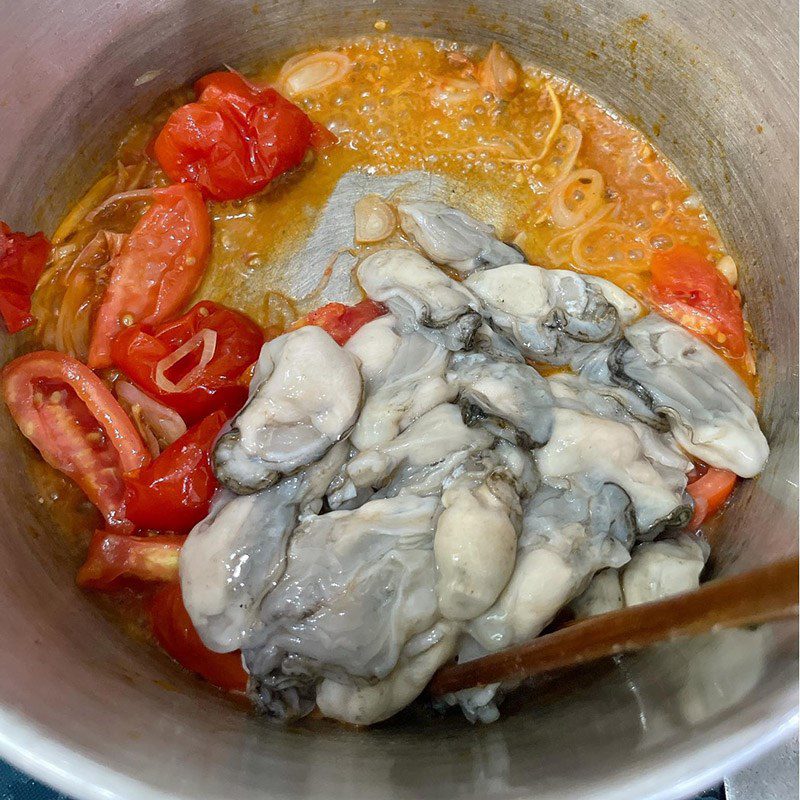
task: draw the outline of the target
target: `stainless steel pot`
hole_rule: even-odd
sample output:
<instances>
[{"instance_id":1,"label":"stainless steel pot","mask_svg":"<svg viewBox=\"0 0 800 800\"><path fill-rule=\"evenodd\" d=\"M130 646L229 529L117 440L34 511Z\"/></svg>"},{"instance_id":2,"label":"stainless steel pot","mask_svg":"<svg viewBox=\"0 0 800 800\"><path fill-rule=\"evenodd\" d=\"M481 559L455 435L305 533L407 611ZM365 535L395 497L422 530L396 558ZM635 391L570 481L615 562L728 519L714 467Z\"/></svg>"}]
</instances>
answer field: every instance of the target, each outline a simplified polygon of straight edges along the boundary
<instances>
[{"instance_id":1,"label":"stainless steel pot","mask_svg":"<svg viewBox=\"0 0 800 800\"><path fill-rule=\"evenodd\" d=\"M657 136L656 142L703 191L742 267L742 285L757 338L764 399L762 415L773 453L765 474L745 486L723 520L713 569L722 574L792 553L797 548L797 121L796 5L785 0L756 5L746 0L560 0L440 0L436 4L419 0L210 0L0 0L0 215L16 226L52 228L61 208L88 184L124 120L147 107L160 92L223 63L245 64L279 50L369 30L380 16L396 31L487 43L497 38L515 52L570 77ZM0 566L0 755L78 798L186 799L456 797L509 798L681 798L763 751L794 727L797 681L795 625L662 648L550 683L509 704L500 723L474 728L456 718L408 717L365 733L332 727L275 730L181 673L162 655L129 639L74 587L72 571L47 534L50 521L36 500L20 454L21 440L3 414ZM135 88L134 77L163 69L152 82ZM3 360L21 345L3 341Z\"/></svg>"}]
</instances>

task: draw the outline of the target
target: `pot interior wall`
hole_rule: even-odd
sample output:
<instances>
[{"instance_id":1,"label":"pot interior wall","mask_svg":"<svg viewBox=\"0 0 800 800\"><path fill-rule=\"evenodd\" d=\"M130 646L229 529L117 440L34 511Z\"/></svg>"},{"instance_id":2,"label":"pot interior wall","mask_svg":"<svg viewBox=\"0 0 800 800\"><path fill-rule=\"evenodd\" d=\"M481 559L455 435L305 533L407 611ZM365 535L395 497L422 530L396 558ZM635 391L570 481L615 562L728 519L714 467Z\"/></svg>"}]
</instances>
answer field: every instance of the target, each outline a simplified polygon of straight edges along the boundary
<instances>
[{"instance_id":1,"label":"pot interior wall","mask_svg":"<svg viewBox=\"0 0 800 800\"><path fill-rule=\"evenodd\" d=\"M656 142L701 191L740 262L748 313L758 339L765 429L774 452L765 474L745 486L719 526L714 569L724 572L739 570L797 550L797 318L796 9L786 1L751 12L749 3L687 0L547 3L540 0L463 2L275 0L165 0L15 3L0 0L0 74L11 77L0 91L0 214L13 225L51 230L65 204L88 186L125 122L150 107L160 93L224 63L240 66L317 40L370 32L377 18L388 19L393 31L485 43L497 39L518 55L570 77L646 130L660 130ZM596 797L676 796L724 769L732 757L775 732L790 716L796 692L796 640L792 627L662 648L551 682L510 702L501 723L473 728L453 716L441 721L414 714L366 733L324 725L288 730L271 728L174 668L165 657L131 640L74 588L71 568L52 545L46 513L36 499L19 450L24 445L4 412L0 432L2 468L0 568L4 613L0 618L0 701L0 746L20 764L87 797L253 798L258 797L561 797L593 792ZM2 361L30 342L4 339ZM160 71L152 81L136 88L134 78L152 70ZM98 780L109 794L80 784Z\"/></svg>"}]
</instances>

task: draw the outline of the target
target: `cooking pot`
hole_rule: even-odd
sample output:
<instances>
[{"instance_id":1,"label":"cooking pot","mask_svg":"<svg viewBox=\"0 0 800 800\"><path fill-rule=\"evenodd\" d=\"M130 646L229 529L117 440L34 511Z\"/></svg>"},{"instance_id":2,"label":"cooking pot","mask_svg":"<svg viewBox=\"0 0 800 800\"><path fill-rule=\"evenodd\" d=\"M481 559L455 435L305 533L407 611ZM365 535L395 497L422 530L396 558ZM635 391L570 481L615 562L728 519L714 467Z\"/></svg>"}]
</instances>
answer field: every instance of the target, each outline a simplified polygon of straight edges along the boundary
<instances>
[{"instance_id":1,"label":"cooking pot","mask_svg":"<svg viewBox=\"0 0 800 800\"><path fill-rule=\"evenodd\" d=\"M796 5L788 0L754 4L748 0L436 0L36 0L0 0L0 215L14 227L51 231L67 204L89 186L127 121L148 109L162 92L224 63L241 66L324 39L371 32L377 19L387 20L392 31L487 44L496 39L515 54L571 78L644 129L702 192L740 266L742 288L757 342L762 394L761 417L773 452L763 476L744 484L716 530L712 574L729 574L793 553L797 547L797 124ZM320 724L276 729L180 670L155 648L132 639L74 586L74 565L50 530L47 506L38 502L18 433L3 412L1 436L0 543L0 756L81 800L195 800L417 798L681 798L742 765L788 734L795 725L797 678L795 624L668 645L546 681L511 698L499 723L472 727L454 714L441 719L416 710L367 732ZM31 342L5 337L1 356L4 361Z\"/></svg>"}]
</instances>

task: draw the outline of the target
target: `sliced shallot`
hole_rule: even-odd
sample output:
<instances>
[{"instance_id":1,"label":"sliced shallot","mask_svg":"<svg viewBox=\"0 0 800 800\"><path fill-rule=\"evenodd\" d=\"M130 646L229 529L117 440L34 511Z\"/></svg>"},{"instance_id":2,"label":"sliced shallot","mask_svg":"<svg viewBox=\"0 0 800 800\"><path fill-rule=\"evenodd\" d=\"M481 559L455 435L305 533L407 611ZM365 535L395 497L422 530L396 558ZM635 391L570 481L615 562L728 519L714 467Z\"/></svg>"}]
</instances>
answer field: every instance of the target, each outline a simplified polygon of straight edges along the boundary
<instances>
[{"instance_id":1,"label":"sliced shallot","mask_svg":"<svg viewBox=\"0 0 800 800\"><path fill-rule=\"evenodd\" d=\"M296 97L318 91L343 79L348 73L352 67L351 61L345 54L333 51L325 51L307 55L299 55L289 59L282 67L277 80L278 87L281 92L291 97Z\"/></svg>"},{"instance_id":2,"label":"sliced shallot","mask_svg":"<svg viewBox=\"0 0 800 800\"><path fill-rule=\"evenodd\" d=\"M363 197L357 201L354 208L355 224L355 242L359 244L366 244L380 242L391 236L396 227L396 219L394 209L380 196L371 194Z\"/></svg>"},{"instance_id":3,"label":"sliced shallot","mask_svg":"<svg viewBox=\"0 0 800 800\"><path fill-rule=\"evenodd\" d=\"M162 450L182 436L187 430L187 426L179 414L148 395L128 381L120 380L114 384L115 391L123 406L127 409L136 426L154 457L158 456Z\"/></svg>"},{"instance_id":4,"label":"sliced shallot","mask_svg":"<svg viewBox=\"0 0 800 800\"><path fill-rule=\"evenodd\" d=\"M446 77L437 81L429 91L432 101L437 104L452 105L462 105L477 97L481 87L477 81L470 79L451 77Z\"/></svg>"},{"instance_id":5,"label":"sliced shallot","mask_svg":"<svg viewBox=\"0 0 800 800\"><path fill-rule=\"evenodd\" d=\"M555 167L555 175L549 175L545 176L554 183L562 179L572 171L576 161L582 143L583 135L579 128L570 124L563 124L560 129L556 138L551 156L551 170Z\"/></svg>"},{"instance_id":6,"label":"sliced shallot","mask_svg":"<svg viewBox=\"0 0 800 800\"><path fill-rule=\"evenodd\" d=\"M641 273L649 268L652 252L651 248L645 237L632 228L620 223L606 219L595 225L585 227L573 238L571 248L571 260L574 267L578 270L604 276L620 276L626 273Z\"/></svg>"},{"instance_id":7,"label":"sliced shallot","mask_svg":"<svg viewBox=\"0 0 800 800\"><path fill-rule=\"evenodd\" d=\"M561 228L573 228L583 223L601 204L605 187L603 176L595 169L579 169L569 174L553 187L550 197L551 214L554 223Z\"/></svg>"},{"instance_id":8,"label":"sliced shallot","mask_svg":"<svg viewBox=\"0 0 800 800\"><path fill-rule=\"evenodd\" d=\"M142 189L136 189L120 192L109 197L84 217L86 222L92 222L109 208L121 202L139 202L150 201L153 197L153 188L144 188Z\"/></svg>"},{"instance_id":9,"label":"sliced shallot","mask_svg":"<svg viewBox=\"0 0 800 800\"><path fill-rule=\"evenodd\" d=\"M189 388L214 356L217 339L217 331L204 328L170 354L159 361L156 366L155 375L156 384L160 390L170 393L182 392ZM202 343L202 350L200 361L176 383L166 377L166 372L185 357L191 353Z\"/></svg>"}]
</instances>

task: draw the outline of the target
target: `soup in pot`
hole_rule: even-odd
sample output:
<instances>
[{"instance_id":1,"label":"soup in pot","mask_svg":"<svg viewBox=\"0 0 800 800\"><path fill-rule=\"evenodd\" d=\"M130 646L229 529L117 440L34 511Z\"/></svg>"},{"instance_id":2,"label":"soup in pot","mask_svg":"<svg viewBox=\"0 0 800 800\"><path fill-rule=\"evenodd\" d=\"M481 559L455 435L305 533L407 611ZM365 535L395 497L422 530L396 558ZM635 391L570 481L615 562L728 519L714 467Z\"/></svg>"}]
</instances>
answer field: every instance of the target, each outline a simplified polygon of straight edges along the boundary
<instances>
[{"instance_id":1,"label":"soup in pot","mask_svg":"<svg viewBox=\"0 0 800 800\"><path fill-rule=\"evenodd\" d=\"M86 591L107 594L133 632L154 640L181 665L225 692L245 693L268 717L287 722L314 713L359 726L382 721L418 699L437 668L529 641L550 626L697 588L711 549L703 531L742 480L759 474L769 453L755 414L757 381L752 341L737 288L737 270L699 196L641 132L567 79L525 63L504 49L379 34L305 51L246 74L228 69L205 75L130 127L100 177L48 237L0 229L0 312L10 333L29 332L31 350L4 367L3 399L32 450L31 477L52 513L54 534L81 558L76 580ZM437 709L459 708L471 722L496 720L509 687L492 684L438 699Z\"/></svg>"}]
</instances>

